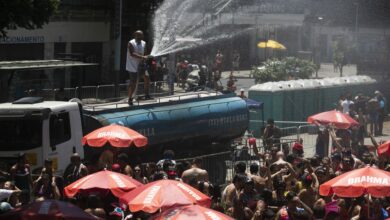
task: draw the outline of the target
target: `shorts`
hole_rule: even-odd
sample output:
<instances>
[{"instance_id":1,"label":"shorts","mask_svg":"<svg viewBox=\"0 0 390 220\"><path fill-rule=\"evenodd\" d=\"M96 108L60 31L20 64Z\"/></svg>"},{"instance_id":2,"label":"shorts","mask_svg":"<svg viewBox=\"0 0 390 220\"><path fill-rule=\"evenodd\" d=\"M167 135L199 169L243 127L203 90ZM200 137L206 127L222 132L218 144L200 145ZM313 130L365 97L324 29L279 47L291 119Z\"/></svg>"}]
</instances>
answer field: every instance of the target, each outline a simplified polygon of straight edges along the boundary
<instances>
[{"instance_id":1,"label":"shorts","mask_svg":"<svg viewBox=\"0 0 390 220\"><path fill-rule=\"evenodd\" d=\"M135 84L137 82L139 75L137 72L129 72L128 70L129 75L130 83L134 82Z\"/></svg>"}]
</instances>

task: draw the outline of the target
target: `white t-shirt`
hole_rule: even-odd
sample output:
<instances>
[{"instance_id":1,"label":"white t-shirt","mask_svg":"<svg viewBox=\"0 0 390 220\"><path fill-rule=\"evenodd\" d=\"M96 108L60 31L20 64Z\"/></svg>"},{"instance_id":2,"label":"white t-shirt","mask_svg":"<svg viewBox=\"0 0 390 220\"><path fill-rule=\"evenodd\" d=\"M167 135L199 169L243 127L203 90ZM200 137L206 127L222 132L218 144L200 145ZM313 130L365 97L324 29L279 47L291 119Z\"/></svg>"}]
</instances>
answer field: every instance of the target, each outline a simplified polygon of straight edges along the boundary
<instances>
[{"instance_id":1,"label":"white t-shirt","mask_svg":"<svg viewBox=\"0 0 390 220\"><path fill-rule=\"evenodd\" d=\"M341 104L343 109L343 113L345 114L349 112L350 108L350 105L353 104L354 104L354 102L350 100L344 100Z\"/></svg>"},{"instance_id":2,"label":"white t-shirt","mask_svg":"<svg viewBox=\"0 0 390 220\"><path fill-rule=\"evenodd\" d=\"M8 199L11 195L13 192L13 190L1 189L0 190L0 201L5 200L3 199Z\"/></svg>"},{"instance_id":3,"label":"white t-shirt","mask_svg":"<svg viewBox=\"0 0 390 220\"><path fill-rule=\"evenodd\" d=\"M138 72L138 68L139 64L141 61L141 59L131 56L130 53L129 48L127 48L127 54L126 66L126 70L130 72ZM141 55L144 55L145 49L145 45L146 45L145 41L140 40L142 41L139 43L137 43L135 39L133 39L128 42L133 46L134 50L134 52Z\"/></svg>"}]
</instances>

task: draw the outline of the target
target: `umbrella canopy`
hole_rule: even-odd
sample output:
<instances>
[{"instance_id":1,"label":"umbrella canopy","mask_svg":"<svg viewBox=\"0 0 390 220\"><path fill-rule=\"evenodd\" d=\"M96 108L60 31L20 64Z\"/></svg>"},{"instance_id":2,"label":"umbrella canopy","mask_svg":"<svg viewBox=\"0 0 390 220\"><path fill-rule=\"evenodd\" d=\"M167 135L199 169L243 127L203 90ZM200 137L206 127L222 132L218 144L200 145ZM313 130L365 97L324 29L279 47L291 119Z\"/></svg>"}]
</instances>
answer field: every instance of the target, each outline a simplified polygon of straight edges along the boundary
<instances>
[{"instance_id":1,"label":"umbrella canopy","mask_svg":"<svg viewBox=\"0 0 390 220\"><path fill-rule=\"evenodd\" d=\"M97 218L85 212L81 209L69 203L64 202L56 200L44 200L46 201L36 202L17 208L5 214L1 215L1 219L24 220L61 220L65 219L70 220L96 220Z\"/></svg>"},{"instance_id":2,"label":"umbrella canopy","mask_svg":"<svg viewBox=\"0 0 390 220\"><path fill-rule=\"evenodd\" d=\"M264 103L253 100L253 99L246 98L244 99L249 109L260 109L262 108Z\"/></svg>"},{"instance_id":3,"label":"umbrella canopy","mask_svg":"<svg viewBox=\"0 0 390 220\"><path fill-rule=\"evenodd\" d=\"M149 220L168 220L166 219L173 220L232 220L234 219L224 214L211 209L207 208L197 205L187 205L189 206L184 206L176 207L169 209L151 217Z\"/></svg>"},{"instance_id":4,"label":"umbrella canopy","mask_svg":"<svg viewBox=\"0 0 390 220\"><path fill-rule=\"evenodd\" d=\"M388 153L386 154L389 155L390 155L390 140L388 141L387 141L379 146L377 150L379 156L380 155Z\"/></svg>"},{"instance_id":5,"label":"umbrella canopy","mask_svg":"<svg viewBox=\"0 0 390 220\"><path fill-rule=\"evenodd\" d=\"M134 212L141 211L152 213L156 212L160 209L165 209L177 205L185 205L198 204L203 206L210 207L211 203L211 199L196 189L182 182L173 180L159 180L142 186L137 188L131 192L127 193L120 198L120 203L129 207L130 211Z\"/></svg>"},{"instance_id":6,"label":"umbrella canopy","mask_svg":"<svg viewBox=\"0 0 390 220\"><path fill-rule=\"evenodd\" d=\"M357 122L348 115L338 111L334 110L333 111L329 111L320 113L312 116L309 116L307 120L310 123L324 125L334 125L336 128L341 129L347 129L351 127L352 126L356 126L360 124Z\"/></svg>"},{"instance_id":7,"label":"umbrella canopy","mask_svg":"<svg viewBox=\"0 0 390 220\"><path fill-rule=\"evenodd\" d=\"M115 172L105 170L95 173L91 174L76 181L64 188L64 194L68 197L73 197L78 193L95 191L98 192L102 192L106 193L110 191L117 197L119 197L125 193L143 185L143 184L132 178L126 175Z\"/></svg>"},{"instance_id":8,"label":"umbrella canopy","mask_svg":"<svg viewBox=\"0 0 390 220\"><path fill-rule=\"evenodd\" d=\"M87 144L93 147L102 147L108 142L115 147L129 147L132 143L137 147L142 147L147 145L148 141L146 137L133 130L123 126L112 124L113 125L106 126L98 129L90 133L83 137L82 142L83 145Z\"/></svg>"},{"instance_id":9,"label":"umbrella canopy","mask_svg":"<svg viewBox=\"0 0 390 220\"><path fill-rule=\"evenodd\" d=\"M390 172L371 167L366 167L364 168L358 169L345 173L326 182L321 185L319 191L321 196L328 196L334 193L338 196L343 197L359 197L364 194L368 193L376 197L386 196L390 196Z\"/></svg>"},{"instance_id":10,"label":"umbrella canopy","mask_svg":"<svg viewBox=\"0 0 390 220\"><path fill-rule=\"evenodd\" d=\"M286 50L286 47L280 43L276 41L272 40L269 40L267 41L260 42L256 45L260 48L268 48L275 49Z\"/></svg>"}]
</instances>

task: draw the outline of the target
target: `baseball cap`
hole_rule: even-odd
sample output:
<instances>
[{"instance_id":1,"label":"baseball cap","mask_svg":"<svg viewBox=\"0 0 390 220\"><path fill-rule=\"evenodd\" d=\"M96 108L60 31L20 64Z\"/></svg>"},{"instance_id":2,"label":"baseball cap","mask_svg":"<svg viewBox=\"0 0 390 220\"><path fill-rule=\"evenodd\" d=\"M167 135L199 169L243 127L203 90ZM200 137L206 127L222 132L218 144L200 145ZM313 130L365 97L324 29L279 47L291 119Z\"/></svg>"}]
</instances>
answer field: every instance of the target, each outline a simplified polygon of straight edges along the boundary
<instances>
[{"instance_id":1,"label":"baseball cap","mask_svg":"<svg viewBox=\"0 0 390 220\"><path fill-rule=\"evenodd\" d=\"M245 91L242 87L240 90L240 92L244 92Z\"/></svg>"},{"instance_id":2,"label":"baseball cap","mask_svg":"<svg viewBox=\"0 0 390 220\"><path fill-rule=\"evenodd\" d=\"M112 164L112 168L111 166L112 171L116 172L120 172L120 165L118 164Z\"/></svg>"},{"instance_id":3,"label":"baseball cap","mask_svg":"<svg viewBox=\"0 0 390 220\"><path fill-rule=\"evenodd\" d=\"M295 142L297 143L294 143L293 148L295 150L303 150L303 145L299 143Z\"/></svg>"}]
</instances>

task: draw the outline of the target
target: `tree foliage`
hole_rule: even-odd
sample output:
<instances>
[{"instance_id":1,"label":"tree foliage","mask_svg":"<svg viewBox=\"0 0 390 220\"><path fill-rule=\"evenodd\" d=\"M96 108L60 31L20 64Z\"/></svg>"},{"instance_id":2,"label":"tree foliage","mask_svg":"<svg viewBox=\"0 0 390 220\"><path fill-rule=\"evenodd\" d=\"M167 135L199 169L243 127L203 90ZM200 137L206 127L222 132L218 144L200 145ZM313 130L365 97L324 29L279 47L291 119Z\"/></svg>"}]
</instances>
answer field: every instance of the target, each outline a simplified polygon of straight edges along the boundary
<instances>
[{"instance_id":1,"label":"tree foliage","mask_svg":"<svg viewBox=\"0 0 390 220\"><path fill-rule=\"evenodd\" d=\"M316 70L316 66L313 62L306 60L301 59L294 57L287 57L280 60L274 59L266 61L263 66L257 67L253 67L251 73L254 76L256 83L262 83L270 81L278 81L292 79L305 79L310 77Z\"/></svg>"},{"instance_id":2,"label":"tree foliage","mask_svg":"<svg viewBox=\"0 0 390 220\"><path fill-rule=\"evenodd\" d=\"M41 28L45 24L49 22L50 16L54 14L58 6L59 2L58 0L0 0L0 37L6 36L6 29L11 29L19 27L29 29Z\"/></svg>"},{"instance_id":3,"label":"tree foliage","mask_svg":"<svg viewBox=\"0 0 390 220\"><path fill-rule=\"evenodd\" d=\"M347 54L350 49L347 45L344 39L343 38L339 38L333 42L333 62L335 67L337 67L340 73L340 75L341 77L343 72L343 68L347 63L346 58Z\"/></svg>"}]
</instances>

